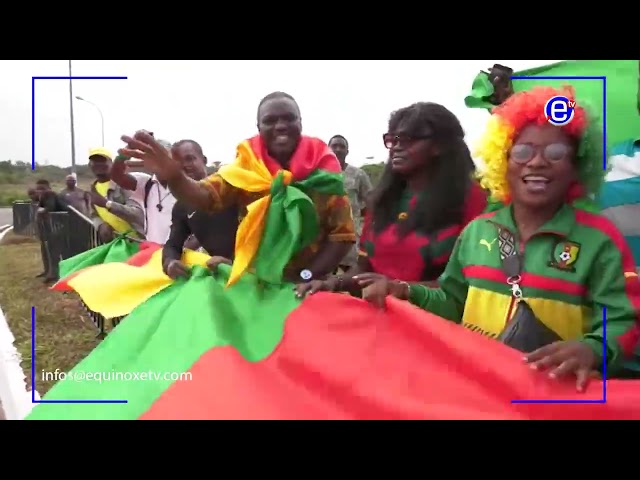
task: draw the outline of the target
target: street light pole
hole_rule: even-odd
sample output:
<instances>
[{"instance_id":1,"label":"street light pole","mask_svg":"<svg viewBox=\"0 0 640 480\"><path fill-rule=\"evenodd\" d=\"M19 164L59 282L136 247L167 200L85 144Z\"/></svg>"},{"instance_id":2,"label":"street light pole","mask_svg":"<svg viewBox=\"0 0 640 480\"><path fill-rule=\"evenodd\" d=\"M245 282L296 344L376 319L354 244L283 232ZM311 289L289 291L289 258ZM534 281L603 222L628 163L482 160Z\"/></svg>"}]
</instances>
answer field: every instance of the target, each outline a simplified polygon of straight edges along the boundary
<instances>
[{"instance_id":1,"label":"street light pole","mask_svg":"<svg viewBox=\"0 0 640 480\"><path fill-rule=\"evenodd\" d=\"M78 100L83 101L95 107L98 111L100 115L101 119L101 125L102 141L102 145L100 146L104 147L105 145L104 130L104 117L102 112L100 108L94 103L79 96L74 97Z\"/></svg>"},{"instance_id":2,"label":"street light pole","mask_svg":"<svg viewBox=\"0 0 640 480\"><path fill-rule=\"evenodd\" d=\"M72 173L76 173L75 150L75 141L74 120L73 99L72 74L72 61L68 59L69 79L69 87L70 115L71 142L71 151Z\"/></svg>"}]
</instances>

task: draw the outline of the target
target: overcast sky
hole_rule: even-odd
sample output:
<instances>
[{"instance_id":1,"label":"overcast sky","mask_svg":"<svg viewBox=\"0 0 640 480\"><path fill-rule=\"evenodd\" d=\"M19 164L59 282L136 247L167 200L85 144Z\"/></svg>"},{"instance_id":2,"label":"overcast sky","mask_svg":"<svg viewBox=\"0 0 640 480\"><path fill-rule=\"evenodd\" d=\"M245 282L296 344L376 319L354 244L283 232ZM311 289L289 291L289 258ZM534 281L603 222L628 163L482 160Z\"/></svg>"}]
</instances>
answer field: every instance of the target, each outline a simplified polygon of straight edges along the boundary
<instances>
[{"instance_id":1,"label":"overcast sky","mask_svg":"<svg viewBox=\"0 0 640 480\"><path fill-rule=\"evenodd\" d=\"M350 142L350 162L357 165L372 162L365 157L372 156L378 161L386 160L386 151L381 140L391 111L418 101L430 101L443 104L459 117L470 144L478 138L489 115L484 111L468 109L463 104L476 74L498 62L518 70L551 63L558 60L473 60L461 61L339 60L259 61L255 60L161 61L105 61L73 60L73 76L128 76L127 80L73 80L73 94L95 103L104 112L105 146L114 152L121 146L120 135L142 129L153 131L157 137L173 141L189 138L200 142L209 160L227 163L234 159L236 144L256 133L256 111L259 100L271 91L280 90L294 95L301 108L304 133L327 140L334 134L343 134ZM0 62L0 132L0 159L31 161L31 76L68 76L68 60L32 61L5 61ZM37 80L35 90L35 157L37 162L66 166L71 164L69 85L68 80ZM101 144L101 121L96 107L74 99L76 163L86 165L88 149Z\"/></svg>"}]
</instances>

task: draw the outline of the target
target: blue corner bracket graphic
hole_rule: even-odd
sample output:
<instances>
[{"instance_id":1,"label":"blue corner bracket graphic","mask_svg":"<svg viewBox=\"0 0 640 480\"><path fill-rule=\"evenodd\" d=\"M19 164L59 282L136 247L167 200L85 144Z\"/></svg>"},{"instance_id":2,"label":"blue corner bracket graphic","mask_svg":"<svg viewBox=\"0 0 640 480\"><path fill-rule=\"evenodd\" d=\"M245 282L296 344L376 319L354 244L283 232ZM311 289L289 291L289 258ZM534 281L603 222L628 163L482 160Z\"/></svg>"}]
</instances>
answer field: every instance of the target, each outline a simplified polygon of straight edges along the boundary
<instances>
[{"instance_id":1,"label":"blue corner bracket graphic","mask_svg":"<svg viewBox=\"0 0 640 480\"><path fill-rule=\"evenodd\" d=\"M36 309L34 305L31 308L31 402L35 404L82 404L80 403L89 404L119 404L128 403L128 400L36 400L35 396L36 388L36 332Z\"/></svg>"},{"instance_id":2,"label":"blue corner bracket graphic","mask_svg":"<svg viewBox=\"0 0 640 480\"><path fill-rule=\"evenodd\" d=\"M73 404L84 403L88 404L103 403L107 404L112 403L128 403L128 400L36 400L35 396L36 388L36 327L36 310L34 306L31 309L31 366L32 370L31 375L31 402L37 404L44 403ZM34 76L32 79L32 100L31 119L32 141L32 160L31 164L32 170L35 170L35 87L36 80L125 80L129 77L123 76L59 76Z\"/></svg>"}]
</instances>

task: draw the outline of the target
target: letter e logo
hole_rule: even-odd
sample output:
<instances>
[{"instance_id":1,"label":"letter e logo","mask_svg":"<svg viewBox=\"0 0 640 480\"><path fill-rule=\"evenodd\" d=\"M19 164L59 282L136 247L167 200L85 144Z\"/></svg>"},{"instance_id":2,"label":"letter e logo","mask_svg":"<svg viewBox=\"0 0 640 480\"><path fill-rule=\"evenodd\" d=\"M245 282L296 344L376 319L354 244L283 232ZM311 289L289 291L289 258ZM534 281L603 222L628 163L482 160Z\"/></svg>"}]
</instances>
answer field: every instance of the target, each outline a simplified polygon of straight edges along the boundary
<instances>
[{"instance_id":1,"label":"letter e logo","mask_svg":"<svg viewBox=\"0 0 640 480\"><path fill-rule=\"evenodd\" d=\"M557 126L563 126L568 124L572 121L575 112L576 102L563 96L555 96L548 100L544 108L545 116L550 124Z\"/></svg>"}]
</instances>

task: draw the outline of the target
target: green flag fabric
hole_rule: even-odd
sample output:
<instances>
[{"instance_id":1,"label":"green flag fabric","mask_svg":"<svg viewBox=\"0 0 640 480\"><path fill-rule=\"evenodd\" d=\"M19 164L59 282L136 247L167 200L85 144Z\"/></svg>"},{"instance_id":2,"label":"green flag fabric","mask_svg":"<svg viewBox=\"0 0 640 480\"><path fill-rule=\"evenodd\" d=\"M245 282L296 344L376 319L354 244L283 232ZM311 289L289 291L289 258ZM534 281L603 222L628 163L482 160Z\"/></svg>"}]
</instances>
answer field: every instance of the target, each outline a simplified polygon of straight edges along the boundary
<instances>
[{"instance_id":1,"label":"green flag fabric","mask_svg":"<svg viewBox=\"0 0 640 480\"><path fill-rule=\"evenodd\" d=\"M257 278L251 274L244 275L231 289L224 288L230 272L230 266L220 264L218 275L213 275L205 268L194 266L189 280L180 279L139 306L85 359L47 393L44 400L127 400L128 403L106 405L97 403L69 405L62 408L58 405L40 405L33 410L28 419L131 419L141 416L178 377L169 374L186 372L208 349L232 345L250 362L260 361L272 352L281 339L286 316L301 303L294 295L291 284L272 285L264 284L257 288ZM163 372L159 377L140 378L149 372ZM118 376L116 372L134 372L139 378L132 376ZM86 378L87 372L92 372L96 378ZM85 376L83 381L79 381L79 375Z\"/></svg>"},{"instance_id":2,"label":"green flag fabric","mask_svg":"<svg viewBox=\"0 0 640 480\"><path fill-rule=\"evenodd\" d=\"M632 138L636 139L640 137L640 115L638 107L640 100L640 60L569 60L520 71L514 73L514 77L530 76L537 77L559 76L570 77L594 76L606 77L607 125L607 144L609 149ZM516 79L512 81L514 92L524 91L540 85L559 87L563 85L572 85L576 92L576 101L587 106L602 119L603 105L603 80L545 80L536 78L534 79ZM474 79L471 93L464 99L468 108L493 108L488 100L493 92L493 87L489 81L487 73L482 72Z\"/></svg>"},{"instance_id":3,"label":"green flag fabric","mask_svg":"<svg viewBox=\"0 0 640 480\"><path fill-rule=\"evenodd\" d=\"M105 263L118 262L123 262L139 251L139 243L128 239L123 235L121 235L110 242L96 247L64 260L59 263L59 276L62 279L84 268Z\"/></svg>"},{"instance_id":4,"label":"green flag fabric","mask_svg":"<svg viewBox=\"0 0 640 480\"><path fill-rule=\"evenodd\" d=\"M287 186L281 173L275 178L271 188L271 203L268 210L264 233L254 263L257 277L269 283L281 283L285 266L295 254L313 242L318 236L320 229L314 204L307 194L311 191L315 191L329 195L344 195L344 185L342 173L336 173L325 170L319 169L312 172L306 179L295 182Z\"/></svg>"}]
</instances>

